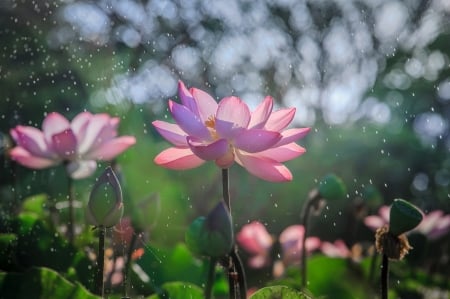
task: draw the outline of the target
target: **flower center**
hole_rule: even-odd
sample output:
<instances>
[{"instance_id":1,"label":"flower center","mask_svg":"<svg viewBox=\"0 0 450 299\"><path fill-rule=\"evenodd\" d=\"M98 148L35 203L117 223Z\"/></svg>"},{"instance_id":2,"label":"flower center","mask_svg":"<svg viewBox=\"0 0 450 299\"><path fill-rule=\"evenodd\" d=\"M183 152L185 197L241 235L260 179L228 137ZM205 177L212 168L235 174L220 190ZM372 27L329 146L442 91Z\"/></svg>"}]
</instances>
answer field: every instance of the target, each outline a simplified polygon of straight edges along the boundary
<instances>
[{"instance_id":1,"label":"flower center","mask_svg":"<svg viewBox=\"0 0 450 299\"><path fill-rule=\"evenodd\" d=\"M212 139L215 140L219 139L219 135L218 135L216 130L215 127L215 116L209 116L207 120L205 121L205 125L208 129L210 133Z\"/></svg>"}]
</instances>

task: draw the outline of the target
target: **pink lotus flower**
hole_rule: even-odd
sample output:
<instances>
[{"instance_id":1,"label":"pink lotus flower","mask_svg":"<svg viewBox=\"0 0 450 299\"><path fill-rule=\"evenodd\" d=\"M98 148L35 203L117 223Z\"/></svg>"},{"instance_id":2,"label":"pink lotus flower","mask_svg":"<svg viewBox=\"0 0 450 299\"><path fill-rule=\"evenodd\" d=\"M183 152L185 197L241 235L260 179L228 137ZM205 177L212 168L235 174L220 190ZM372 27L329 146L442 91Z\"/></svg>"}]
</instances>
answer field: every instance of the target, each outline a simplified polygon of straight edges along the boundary
<instances>
[{"instance_id":1,"label":"pink lotus flower","mask_svg":"<svg viewBox=\"0 0 450 299\"><path fill-rule=\"evenodd\" d=\"M411 232L419 232L425 235L428 239L432 240L436 240L445 235L450 231L450 213L444 216L444 212L440 210L435 210L425 215L421 223Z\"/></svg>"},{"instance_id":2,"label":"pink lotus flower","mask_svg":"<svg viewBox=\"0 0 450 299\"><path fill-rule=\"evenodd\" d=\"M322 242L320 250L327 256L332 257L346 258L351 256L351 251L347 246L344 241L339 239L340 240L336 240L334 243L326 242Z\"/></svg>"},{"instance_id":3,"label":"pink lotus flower","mask_svg":"<svg viewBox=\"0 0 450 299\"><path fill-rule=\"evenodd\" d=\"M250 222L252 223L244 225L236 237L236 240L242 248L252 255L253 255L249 260L249 266L253 268L260 268L266 266L270 261L270 251L274 241L272 237L268 232L263 224L257 221Z\"/></svg>"},{"instance_id":4,"label":"pink lotus flower","mask_svg":"<svg viewBox=\"0 0 450 299\"><path fill-rule=\"evenodd\" d=\"M389 219L390 207L385 205L379 208L378 215L365 216L364 221L365 225L369 227L372 231L376 231L377 229L389 224Z\"/></svg>"},{"instance_id":5,"label":"pink lotus flower","mask_svg":"<svg viewBox=\"0 0 450 299\"><path fill-rule=\"evenodd\" d=\"M248 107L240 98L232 96L223 98L218 104L208 93L195 88L187 89L180 80L178 89L181 105L169 100L169 109L176 123L174 124L162 121L154 121L153 124L160 134L175 146L162 151L154 160L156 164L171 169L190 169L198 166L207 161L215 161L216 165L222 168L229 168L235 161L252 174L262 179L277 182L292 180L292 173L281 163L295 158L303 154L306 150L294 142L306 135L310 130L309 128L301 128L285 129L291 122L295 114L295 108L283 109L273 112L273 99L269 96L251 113Z\"/></svg>"},{"instance_id":6,"label":"pink lotus flower","mask_svg":"<svg viewBox=\"0 0 450 299\"><path fill-rule=\"evenodd\" d=\"M361 261L363 252L363 249L361 245L357 243L350 248L346 245L344 241L339 239L332 243L328 242L322 242L320 249L324 255L334 258L339 258L350 259L355 262Z\"/></svg>"},{"instance_id":7,"label":"pink lotus flower","mask_svg":"<svg viewBox=\"0 0 450 299\"><path fill-rule=\"evenodd\" d=\"M57 165L64 162L68 173L74 179L84 178L92 174L96 168L96 160L111 160L136 142L135 137L129 136L116 137L119 118L110 116L106 114L92 114L88 112L83 112L79 114L70 122L59 113L54 112L47 115L42 124L42 131L34 127L18 125L9 132L18 145L9 152L12 159L24 166L35 169L41 169Z\"/></svg>"},{"instance_id":8,"label":"pink lotus flower","mask_svg":"<svg viewBox=\"0 0 450 299\"><path fill-rule=\"evenodd\" d=\"M302 249L302 240L305 233L304 225L293 225L288 227L280 234L279 241L280 242L283 254L283 259L285 264L289 264L296 263L300 262ZM307 237L305 241L306 242L305 247L307 253L310 253L315 250L319 248L321 244L321 240L317 237Z\"/></svg>"}]
</instances>

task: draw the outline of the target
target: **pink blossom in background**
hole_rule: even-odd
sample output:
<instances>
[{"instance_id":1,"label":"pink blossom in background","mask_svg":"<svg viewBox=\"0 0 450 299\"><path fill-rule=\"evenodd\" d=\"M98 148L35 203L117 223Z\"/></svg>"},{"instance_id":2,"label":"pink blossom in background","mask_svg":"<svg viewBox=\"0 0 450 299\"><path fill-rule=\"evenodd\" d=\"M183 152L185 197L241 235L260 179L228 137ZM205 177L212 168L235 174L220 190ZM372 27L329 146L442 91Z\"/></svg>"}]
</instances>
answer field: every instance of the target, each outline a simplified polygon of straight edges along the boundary
<instances>
[{"instance_id":1,"label":"pink blossom in background","mask_svg":"<svg viewBox=\"0 0 450 299\"><path fill-rule=\"evenodd\" d=\"M344 241L339 239L332 243L324 241L322 243L320 248L323 254L327 256L332 257L347 258L351 256L351 251L347 246Z\"/></svg>"},{"instance_id":2,"label":"pink blossom in background","mask_svg":"<svg viewBox=\"0 0 450 299\"><path fill-rule=\"evenodd\" d=\"M418 232L424 234L428 239L432 240L436 240L448 234L450 230L450 214L444 215L444 212L440 210L435 210L425 215L421 223L411 232Z\"/></svg>"},{"instance_id":3,"label":"pink blossom in background","mask_svg":"<svg viewBox=\"0 0 450 299\"><path fill-rule=\"evenodd\" d=\"M390 207L388 206L381 206L378 211L378 215L365 216L364 221L365 225L371 229L372 231L376 231L379 228L389 224L389 219Z\"/></svg>"},{"instance_id":4,"label":"pink blossom in background","mask_svg":"<svg viewBox=\"0 0 450 299\"><path fill-rule=\"evenodd\" d=\"M42 125L42 131L34 127L19 125L9 131L17 145L10 152L11 158L23 166L35 169L41 169L65 163L68 174L75 179L85 178L93 173L96 168L96 161L101 160L107 161L112 159L124 151L136 142L135 137L131 136L125 136L117 137L117 128L120 121L118 117L112 117L107 114L92 114L88 112L79 113L70 123L64 116L56 112L47 114Z\"/></svg>"},{"instance_id":5,"label":"pink blossom in background","mask_svg":"<svg viewBox=\"0 0 450 299\"><path fill-rule=\"evenodd\" d=\"M239 164L252 174L264 180L277 182L288 181L292 180L292 174L282 163L293 159L305 153L305 149L294 142L305 136L311 130L307 128L299 128L285 129L291 122L295 114L295 108L283 109L273 112L273 99L268 96L252 113L249 108L240 98L232 96L223 98L218 104L210 95L203 91L195 88L187 89L181 80L178 85L178 91L181 101L181 105L169 99L169 109L175 121L175 124L162 121L154 121L153 124L159 133L174 146L165 150L155 157L155 163L166 168L179 170L195 168L207 161L214 161L218 167L228 168L235 162Z\"/></svg>"},{"instance_id":6,"label":"pink blossom in background","mask_svg":"<svg viewBox=\"0 0 450 299\"><path fill-rule=\"evenodd\" d=\"M249 266L253 268L260 268L266 266L270 261L270 251L272 247L274 241L271 235L267 231L264 225L258 221L254 221L242 227L242 228L236 236L236 240L239 245L252 256L249 260Z\"/></svg>"},{"instance_id":7,"label":"pink blossom in background","mask_svg":"<svg viewBox=\"0 0 450 299\"><path fill-rule=\"evenodd\" d=\"M301 255L302 249L302 240L305 233L304 225L293 225L288 227L280 234L279 241L282 249L283 257L283 261L287 264L294 264L300 262ZM320 248L321 242L320 238L314 237L307 237L305 247L308 254L317 249Z\"/></svg>"},{"instance_id":8,"label":"pink blossom in background","mask_svg":"<svg viewBox=\"0 0 450 299\"><path fill-rule=\"evenodd\" d=\"M131 244L133 236L135 233L130 217L123 217L114 227L112 231L112 238L113 248L115 253L122 253L127 252Z\"/></svg>"}]
</instances>

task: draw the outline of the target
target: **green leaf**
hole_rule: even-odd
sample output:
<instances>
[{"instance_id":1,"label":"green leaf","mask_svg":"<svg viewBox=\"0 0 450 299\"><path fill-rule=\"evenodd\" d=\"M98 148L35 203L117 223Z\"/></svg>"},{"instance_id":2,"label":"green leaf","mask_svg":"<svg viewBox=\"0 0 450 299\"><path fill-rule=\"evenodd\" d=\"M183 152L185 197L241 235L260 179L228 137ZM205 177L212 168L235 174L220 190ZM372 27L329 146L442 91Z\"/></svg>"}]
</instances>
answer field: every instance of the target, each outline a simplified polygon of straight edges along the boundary
<instances>
[{"instance_id":1,"label":"green leaf","mask_svg":"<svg viewBox=\"0 0 450 299\"><path fill-rule=\"evenodd\" d=\"M89 287L92 273L92 263L83 251L76 248L70 244L50 226L40 219L36 214L28 212L21 212L14 221L12 228L15 233L16 239L9 243L9 248L0 244L0 250L10 255L1 257L0 260L5 259L8 267L2 269L21 269L34 266L37 267L48 267L60 272L66 272L70 269L72 273L71 277ZM6 241L13 236L3 236L5 242L0 242L2 244L7 245Z\"/></svg>"},{"instance_id":2,"label":"green leaf","mask_svg":"<svg viewBox=\"0 0 450 299\"><path fill-rule=\"evenodd\" d=\"M76 299L94 299L98 297L88 292L84 287L77 283L74 284L68 281L55 271L47 268L33 268L23 273L0 273L0 291L2 299L26 299L30 298L41 299L55 298Z\"/></svg>"},{"instance_id":3,"label":"green leaf","mask_svg":"<svg viewBox=\"0 0 450 299\"><path fill-rule=\"evenodd\" d=\"M138 260L136 262L148 276L147 289L157 290L163 285L168 282L175 281L183 281L199 285L203 283L206 276L206 267L198 259L194 258L188 248L183 244L178 244L172 249L165 249L146 246L145 254ZM143 279L141 280L146 281L147 279Z\"/></svg>"},{"instance_id":4,"label":"green leaf","mask_svg":"<svg viewBox=\"0 0 450 299\"><path fill-rule=\"evenodd\" d=\"M154 294L146 299L188 299L186 298L193 299L202 299L204 298L203 294L203 290L199 287L195 285L189 283L183 282L171 282L163 285L161 294Z\"/></svg>"},{"instance_id":5,"label":"green leaf","mask_svg":"<svg viewBox=\"0 0 450 299\"><path fill-rule=\"evenodd\" d=\"M372 288L367 284L367 279L363 274L363 269L357 264L353 264L349 267L349 261L341 258L332 258L320 255L313 256L308 259L308 289L316 296L328 296L332 294L331 298L368 298L373 297Z\"/></svg>"},{"instance_id":6,"label":"green leaf","mask_svg":"<svg viewBox=\"0 0 450 299\"><path fill-rule=\"evenodd\" d=\"M46 218L47 214L48 216L48 212L46 209L46 203L48 198L46 194L39 194L26 198L22 204L22 211L25 212L29 212L34 213L42 218Z\"/></svg>"},{"instance_id":7,"label":"green leaf","mask_svg":"<svg viewBox=\"0 0 450 299\"><path fill-rule=\"evenodd\" d=\"M289 287L285 286L272 286L270 287L266 287L259 290L253 294L250 298L251 299L308 299L312 298L304 293Z\"/></svg>"},{"instance_id":8,"label":"green leaf","mask_svg":"<svg viewBox=\"0 0 450 299\"><path fill-rule=\"evenodd\" d=\"M17 250L17 235L5 233L0 233L0 269L5 270L12 270L17 268L17 260L15 254Z\"/></svg>"}]
</instances>

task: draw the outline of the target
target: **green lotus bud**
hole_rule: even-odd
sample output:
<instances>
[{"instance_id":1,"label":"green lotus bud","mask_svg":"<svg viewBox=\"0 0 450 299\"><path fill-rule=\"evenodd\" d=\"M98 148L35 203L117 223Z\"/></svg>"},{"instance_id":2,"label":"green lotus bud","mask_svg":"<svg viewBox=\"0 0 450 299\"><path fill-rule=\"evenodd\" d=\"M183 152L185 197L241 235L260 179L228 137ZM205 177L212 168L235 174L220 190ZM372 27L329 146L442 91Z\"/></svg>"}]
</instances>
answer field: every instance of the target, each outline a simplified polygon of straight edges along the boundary
<instances>
[{"instance_id":1,"label":"green lotus bud","mask_svg":"<svg viewBox=\"0 0 450 299\"><path fill-rule=\"evenodd\" d=\"M228 210L223 203L219 203L206 217L199 217L195 219L188 229L185 236L186 243L189 248L194 254L216 258L222 257L230 252L234 243L234 238L231 220Z\"/></svg>"},{"instance_id":2,"label":"green lotus bud","mask_svg":"<svg viewBox=\"0 0 450 299\"><path fill-rule=\"evenodd\" d=\"M337 176L333 174L328 174L320 181L318 189L321 196L326 199L331 200L338 200L343 199L347 195L347 191L346 186L342 180Z\"/></svg>"},{"instance_id":3,"label":"green lotus bud","mask_svg":"<svg viewBox=\"0 0 450 299\"><path fill-rule=\"evenodd\" d=\"M185 241L187 246L192 253L199 256L205 255L204 251L201 249L203 248L202 241L203 243L202 236L202 232L204 224L206 217L202 216L197 218L191 223L191 224L186 232L185 237Z\"/></svg>"},{"instance_id":4,"label":"green lotus bud","mask_svg":"<svg viewBox=\"0 0 450 299\"><path fill-rule=\"evenodd\" d=\"M87 218L90 223L96 226L111 227L117 224L122 217L124 208L122 200L122 191L118 180L111 167L107 167L94 185L90 194L87 210Z\"/></svg>"},{"instance_id":5,"label":"green lotus bud","mask_svg":"<svg viewBox=\"0 0 450 299\"><path fill-rule=\"evenodd\" d=\"M423 218L423 214L419 208L408 202L402 199L395 199L391 207L390 212L390 217L389 232L396 236L400 235L414 228L419 225Z\"/></svg>"}]
</instances>

